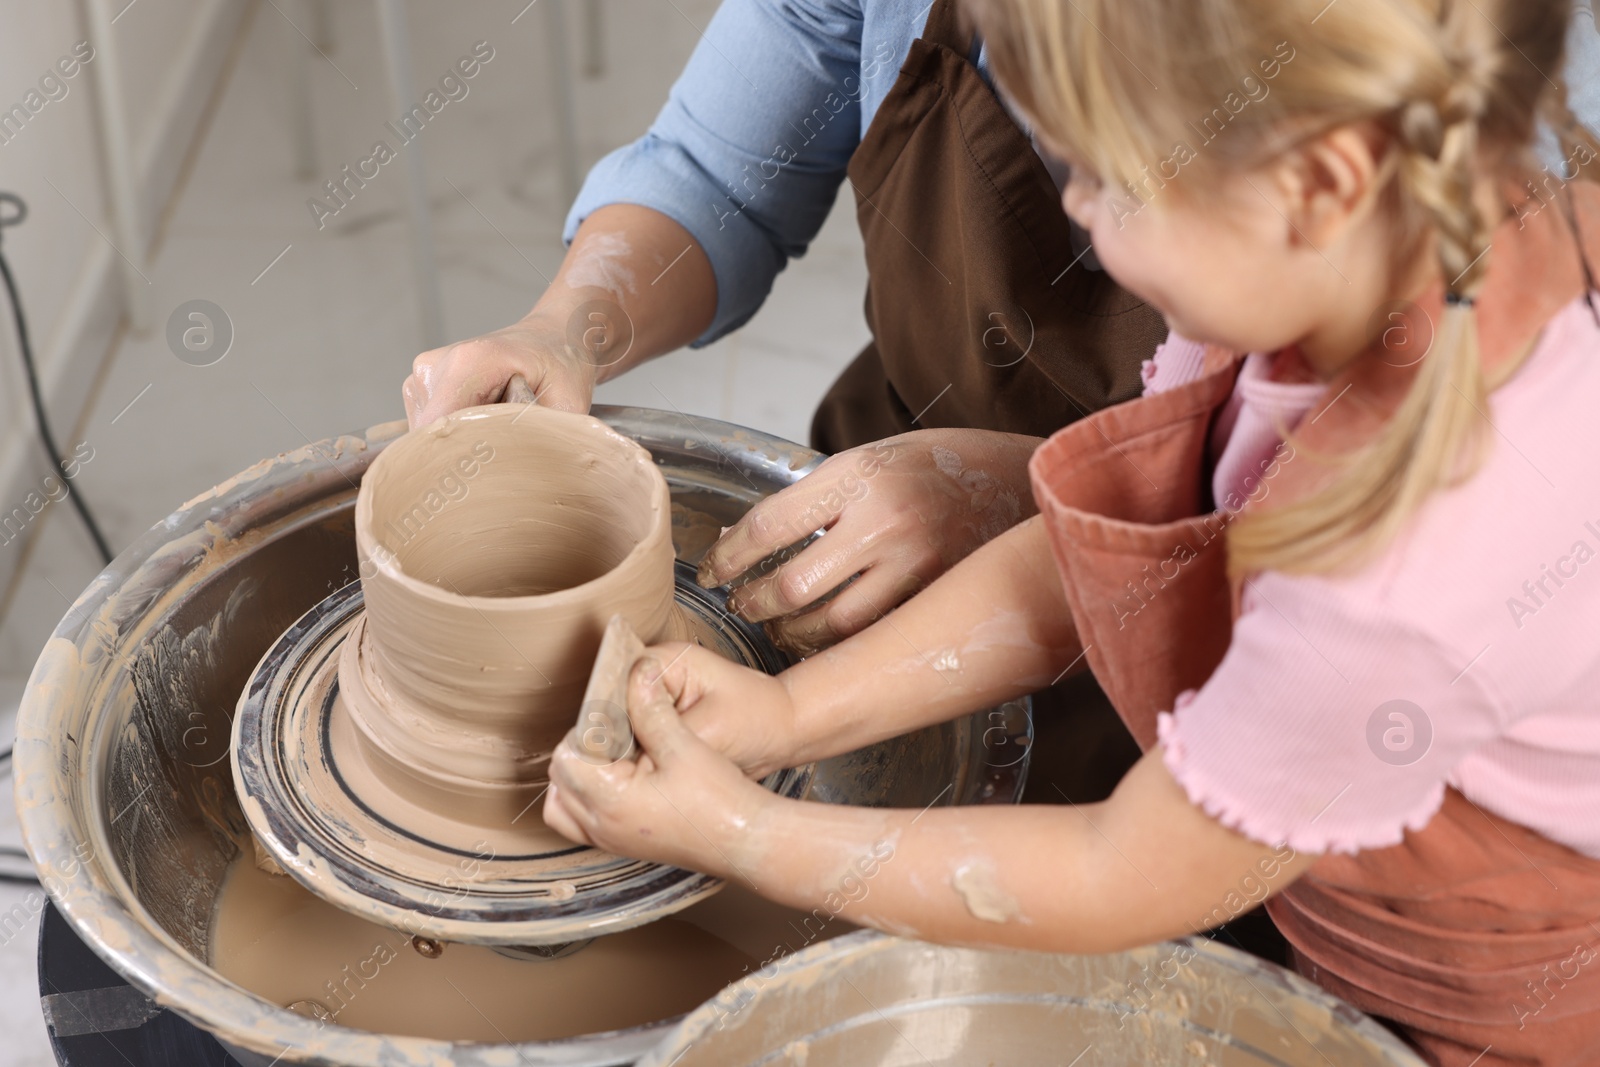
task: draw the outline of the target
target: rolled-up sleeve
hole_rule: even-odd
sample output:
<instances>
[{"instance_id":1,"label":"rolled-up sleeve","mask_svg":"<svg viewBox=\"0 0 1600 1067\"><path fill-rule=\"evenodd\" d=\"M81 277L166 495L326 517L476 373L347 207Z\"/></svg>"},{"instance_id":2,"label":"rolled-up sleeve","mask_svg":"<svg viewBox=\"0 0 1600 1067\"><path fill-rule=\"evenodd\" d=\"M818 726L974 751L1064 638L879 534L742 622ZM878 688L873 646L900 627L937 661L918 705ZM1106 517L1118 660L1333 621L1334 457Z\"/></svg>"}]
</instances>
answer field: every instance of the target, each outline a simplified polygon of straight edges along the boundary
<instances>
[{"instance_id":1,"label":"rolled-up sleeve","mask_svg":"<svg viewBox=\"0 0 1600 1067\"><path fill-rule=\"evenodd\" d=\"M759 307L790 257L802 255L826 218L861 134L861 0L724 0L647 134L608 155L592 169L567 217L564 236L570 243L584 218L608 203L630 203L658 210L685 227L708 254L718 287L717 310L711 326L694 344L703 346L746 322Z\"/></svg>"}]
</instances>

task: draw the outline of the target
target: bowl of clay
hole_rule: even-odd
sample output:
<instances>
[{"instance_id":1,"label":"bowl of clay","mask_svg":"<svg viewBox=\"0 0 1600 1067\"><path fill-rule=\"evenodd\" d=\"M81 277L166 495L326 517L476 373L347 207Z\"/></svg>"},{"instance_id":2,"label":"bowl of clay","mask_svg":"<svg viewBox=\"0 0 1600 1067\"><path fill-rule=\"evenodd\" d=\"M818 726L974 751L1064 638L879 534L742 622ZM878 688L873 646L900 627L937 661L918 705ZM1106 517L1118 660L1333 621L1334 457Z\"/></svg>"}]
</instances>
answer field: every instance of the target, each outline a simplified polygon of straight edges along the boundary
<instances>
[{"instance_id":1,"label":"bowl of clay","mask_svg":"<svg viewBox=\"0 0 1600 1067\"><path fill-rule=\"evenodd\" d=\"M800 951L736 982L685 1018L637 1067L858 1067L865 1064L1003 1064L1007 1067L1063 1067L1139 1064L1197 1067L1424 1067L1423 1062L1389 1031L1290 971L1202 937L1163 943L1121 953L1087 956L942 947L863 931Z\"/></svg>"},{"instance_id":2,"label":"bowl of clay","mask_svg":"<svg viewBox=\"0 0 1600 1067\"><path fill-rule=\"evenodd\" d=\"M440 944L360 920L310 894L291 878L261 872L230 768L229 745L237 701L262 659L293 625L334 594L360 593L354 514L357 491L374 459L404 435L403 422L316 443L270 458L190 501L131 544L78 598L56 629L35 667L19 718L15 787L23 833L46 888L72 930L158 1014L165 1008L220 1039L248 1067L295 1063L377 1067L569 1067L631 1063L661 1039L675 1021L747 971L834 933L755 900L737 884L662 921L597 939L570 955L505 954L481 945ZM606 425L645 448L668 484L677 602L716 617L722 594L694 586L692 569L718 534L759 499L797 481L822 458L798 445L706 419L638 409L595 409ZM1013 703L817 764L806 787L808 799L898 807L1016 802L1026 770L1030 730L1025 706ZM764 655L778 656L755 627L738 638ZM119 994L117 1016L141 1018ZM471 855L460 857L462 879L473 873ZM635 992L614 995L625 979Z\"/></svg>"}]
</instances>

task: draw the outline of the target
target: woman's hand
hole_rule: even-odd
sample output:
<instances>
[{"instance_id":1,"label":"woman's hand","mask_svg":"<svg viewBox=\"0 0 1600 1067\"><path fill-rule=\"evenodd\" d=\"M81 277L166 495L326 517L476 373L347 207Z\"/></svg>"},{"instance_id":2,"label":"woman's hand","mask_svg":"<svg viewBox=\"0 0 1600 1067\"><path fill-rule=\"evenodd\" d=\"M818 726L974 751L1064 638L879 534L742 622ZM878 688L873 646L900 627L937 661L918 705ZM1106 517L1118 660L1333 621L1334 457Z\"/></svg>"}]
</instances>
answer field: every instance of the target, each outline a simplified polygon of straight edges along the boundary
<instances>
[{"instance_id":1,"label":"woman's hand","mask_svg":"<svg viewBox=\"0 0 1600 1067\"><path fill-rule=\"evenodd\" d=\"M703 700L719 689L726 699L737 694L737 684L707 687L701 681L706 663L678 669L692 652L718 660L715 655L689 645L668 671L658 656L670 646L661 646L640 659L629 674L627 705L635 746L633 757L610 762L586 754L576 728L557 748L550 763L551 784L543 806L546 824L573 841L631 857L693 869L724 877L742 874L741 867L755 863L751 856L764 814L777 799L743 774L737 765L691 730L679 711L693 695Z\"/></svg>"},{"instance_id":2,"label":"woman's hand","mask_svg":"<svg viewBox=\"0 0 1600 1067\"><path fill-rule=\"evenodd\" d=\"M550 322L537 311L509 327L422 353L414 359L410 376L403 382L402 391L410 428L419 428L461 408L500 401L512 376L520 375L527 381L540 405L581 413L589 410L597 373L597 362L569 344L563 325Z\"/></svg>"},{"instance_id":3,"label":"woman's hand","mask_svg":"<svg viewBox=\"0 0 1600 1067\"><path fill-rule=\"evenodd\" d=\"M595 210L581 224L557 274L532 311L512 326L417 355L402 389L410 428L422 427L460 408L500 401L512 376L523 376L540 405L579 413L588 411L595 386L652 357L685 345L704 332L712 320L718 296L709 260L692 235L669 216L639 205L613 204Z\"/></svg>"},{"instance_id":4,"label":"woman's hand","mask_svg":"<svg viewBox=\"0 0 1600 1067\"><path fill-rule=\"evenodd\" d=\"M749 621L765 622L774 641L792 651L805 656L864 629L980 546L1034 512L1026 466L1039 439L975 429L917 431L837 454L800 482L758 503L711 548L700 567L701 585L714 586L745 578L730 597L730 608ZM752 572L752 568L820 529L825 535L773 570Z\"/></svg>"}]
</instances>

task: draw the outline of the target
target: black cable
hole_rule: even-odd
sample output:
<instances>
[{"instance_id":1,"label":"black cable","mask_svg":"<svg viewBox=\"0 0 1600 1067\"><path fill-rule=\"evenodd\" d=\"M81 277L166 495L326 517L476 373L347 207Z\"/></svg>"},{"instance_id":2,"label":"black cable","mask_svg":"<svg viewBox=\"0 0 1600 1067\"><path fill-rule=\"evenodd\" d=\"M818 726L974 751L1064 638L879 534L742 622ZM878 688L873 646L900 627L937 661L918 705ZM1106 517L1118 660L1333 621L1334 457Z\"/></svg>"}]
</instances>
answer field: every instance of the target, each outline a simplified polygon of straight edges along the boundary
<instances>
[{"instance_id":1,"label":"black cable","mask_svg":"<svg viewBox=\"0 0 1600 1067\"><path fill-rule=\"evenodd\" d=\"M55 441L46 413L20 296L7 260L0 250L0 271L10 302L40 439L57 472L64 473L68 467ZM69 486L68 494L104 562L109 565L114 555L98 524L90 512L81 492ZM0 192L0 205L10 204L15 210L9 216L0 210L0 238L4 228L19 225L27 216L27 208L21 198L10 192Z\"/></svg>"},{"instance_id":2,"label":"black cable","mask_svg":"<svg viewBox=\"0 0 1600 1067\"><path fill-rule=\"evenodd\" d=\"M0 884L38 885L39 881L36 874L5 869L4 865L0 865ZM31 859L25 851L11 846L0 846L0 859L14 858L26 861L31 865ZM9 765L13 752L12 745L0 750L0 776L10 771Z\"/></svg>"},{"instance_id":3,"label":"black cable","mask_svg":"<svg viewBox=\"0 0 1600 1067\"><path fill-rule=\"evenodd\" d=\"M9 870L0 864L0 884L38 885L39 881L35 874ZM11 846L0 846L0 859L11 858L20 859L31 863L31 859L25 851ZM14 749L9 746L0 751L0 774L9 771L9 763Z\"/></svg>"},{"instance_id":4,"label":"black cable","mask_svg":"<svg viewBox=\"0 0 1600 1067\"><path fill-rule=\"evenodd\" d=\"M23 361L29 383L41 439L57 469L64 472L66 468L51 435L43 407L26 324L18 292L8 263L0 251L0 269L12 308ZM15 209L10 215L0 210L0 230L20 223L27 215L26 203L13 194L0 192L0 205L9 204ZM80 498L68 490L106 562L111 560L108 546ZM0 869L0 884L39 885L39 880L35 874ZM31 863L31 859L24 850L0 845L0 857L21 859ZM0 770L9 774L14 747L6 746L0 753Z\"/></svg>"}]
</instances>

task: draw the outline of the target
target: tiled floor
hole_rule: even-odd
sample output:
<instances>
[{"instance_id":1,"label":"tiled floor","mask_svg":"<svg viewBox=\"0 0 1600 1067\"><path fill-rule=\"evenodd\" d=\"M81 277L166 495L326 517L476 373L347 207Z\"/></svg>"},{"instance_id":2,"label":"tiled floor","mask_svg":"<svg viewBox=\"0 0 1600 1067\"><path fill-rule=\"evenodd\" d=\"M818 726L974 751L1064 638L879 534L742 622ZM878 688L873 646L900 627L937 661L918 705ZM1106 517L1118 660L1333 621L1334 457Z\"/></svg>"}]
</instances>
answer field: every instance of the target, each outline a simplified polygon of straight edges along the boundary
<instances>
[{"instance_id":1,"label":"tiled floor","mask_svg":"<svg viewBox=\"0 0 1600 1067\"><path fill-rule=\"evenodd\" d=\"M374 181L326 231L315 230L304 203L316 184L293 179L283 65L295 34L273 5L258 6L244 47L169 223L151 271L158 320L183 301L202 297L223 307L234 325L234 346L220 363L199 369L174 359L162 335L128 339L114 358L84 424L68 438L90 442L96 452L77 482L115 545L125 543L191 496L266 455L402 415L398 387L416 350L397 174ZM477 39L491 40L497 54L461 100L424 131L442 269L447 334L462 337L509 322L524 312L559 259L559 203L543 77L542 23L533 17L507 22L523 4L481 2L411 6L419 82L444 69ZM859 304L865 275L849 203L842 200L809 255L784 273L770 302L749 327L708 349L668 356L601 390L599 401L681 409L804 440L810 411L832 377L866 339ZM606 23L607 76L579 84L580 126L587 162L643 130L714 5L713 0L627 0L627 15ZM0 736L10 738L10 705L52 626L99 566L70 509L48 509L39 538L0 626ZM319 151L330 174L365 150L388 116L370 9L366 5L331 4L338 49L310 66ZM0 943L0 1067L40 1067L51 1062L37 1008L33 927ZM0 888L0 912L35 902L26 889ZM0 804L0 842L16 839L9 804Z\"/></svg>"}]
</instances>

